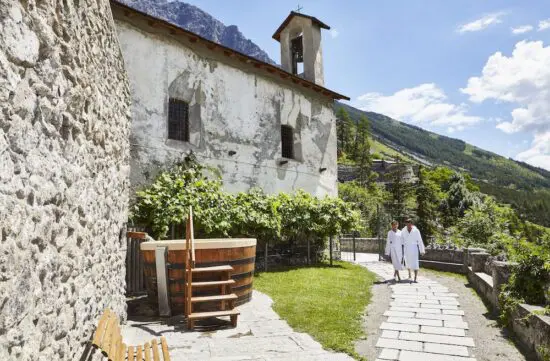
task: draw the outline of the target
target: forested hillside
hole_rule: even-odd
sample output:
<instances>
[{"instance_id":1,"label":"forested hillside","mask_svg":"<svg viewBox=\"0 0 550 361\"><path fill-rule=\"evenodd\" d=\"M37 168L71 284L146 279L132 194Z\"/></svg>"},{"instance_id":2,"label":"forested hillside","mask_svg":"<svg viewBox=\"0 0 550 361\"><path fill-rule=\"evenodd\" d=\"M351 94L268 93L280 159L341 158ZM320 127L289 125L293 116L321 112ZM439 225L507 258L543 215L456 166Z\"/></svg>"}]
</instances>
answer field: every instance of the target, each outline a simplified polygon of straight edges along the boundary
<instances>
[{"instance_id":1,"label":"forested hillside","mask_svg":"<svg viewBox=\"0 0 550 361\"><path fill-rule=\"evenodd\" d=\"M354 122L358 122L363 115L368 118L373 139L377 142L402 154L404 159L428 165L443 165L451 168L469 173L484 193L495 196L500 202L511 204L521 216L542 225L550 226L550 172L527 164L503 157L494 153L478 148L460 140L436 134L374 112L366 112L338 102L335 109L344 108Z\"/></svg>"}]
</instances>

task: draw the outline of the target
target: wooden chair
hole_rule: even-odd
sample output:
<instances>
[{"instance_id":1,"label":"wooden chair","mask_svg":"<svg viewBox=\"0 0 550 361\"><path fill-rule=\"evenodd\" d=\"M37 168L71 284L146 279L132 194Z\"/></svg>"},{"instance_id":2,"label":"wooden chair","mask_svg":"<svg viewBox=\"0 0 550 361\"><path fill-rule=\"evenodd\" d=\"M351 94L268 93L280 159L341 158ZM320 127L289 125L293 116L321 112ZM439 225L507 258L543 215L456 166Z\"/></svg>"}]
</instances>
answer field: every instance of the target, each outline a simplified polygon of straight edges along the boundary
<instances>
[{"instance_id":1,"label":"wooden chair","mask_svg":"<svg viewBox=\"0 0 550 361\"><path fill-rule=\"evenodd\" d=\"M170 361L170 357L168 352L168 348L165 337L160 337L160 345L155 338L150 342L145 342L144 345L134 346L128 346L123 342L120 327L120 323L118 317L110 309L106 309L100 319L91 344L96 348L100 349L104 356L108 357L108 361L161 361L160 355L162 354L162 360L166 361Z\"/></svg>"}]
</instances>

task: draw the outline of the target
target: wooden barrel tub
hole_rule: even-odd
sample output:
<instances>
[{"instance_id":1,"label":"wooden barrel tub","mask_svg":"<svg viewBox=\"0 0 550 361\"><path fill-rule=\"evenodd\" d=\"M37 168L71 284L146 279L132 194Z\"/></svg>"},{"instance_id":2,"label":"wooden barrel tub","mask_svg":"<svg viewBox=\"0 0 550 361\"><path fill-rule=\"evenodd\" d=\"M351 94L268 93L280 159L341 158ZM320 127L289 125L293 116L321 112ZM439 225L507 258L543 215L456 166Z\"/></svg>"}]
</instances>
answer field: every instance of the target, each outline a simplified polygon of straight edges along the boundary
<instances>
[{"instance_id":1,"label":"wooden barrel tub","mask_svg":"<svg viewBox=\"0 0 550 361\"><path fill-rule=\"evenodd\" d=\"M232 278L236 282L232 288L232 292L236 294L238 298L235 304L239 305L248 302L252 296L252 290L256 250L256 239L195 239L195 268L223 265L229 265L233 267ZM158 304L156 277L155 250L158 247L168 247L167 261L168 283L168 288L172 314L182 314L184 305L184 277L185 267L184 263L186 246L184 240L167 240L161 241L142 242L140 248L143 256L144 266L144 272L149 301L154 304ZM201 273L193 275L193 281L212 281L217 280L218 274ZM200 290L195 290L194 295L207 295L215 293L216 289L201 288ZM209 305L205 305L201 310L207 310Z\"/></svg>"}]
</instances>

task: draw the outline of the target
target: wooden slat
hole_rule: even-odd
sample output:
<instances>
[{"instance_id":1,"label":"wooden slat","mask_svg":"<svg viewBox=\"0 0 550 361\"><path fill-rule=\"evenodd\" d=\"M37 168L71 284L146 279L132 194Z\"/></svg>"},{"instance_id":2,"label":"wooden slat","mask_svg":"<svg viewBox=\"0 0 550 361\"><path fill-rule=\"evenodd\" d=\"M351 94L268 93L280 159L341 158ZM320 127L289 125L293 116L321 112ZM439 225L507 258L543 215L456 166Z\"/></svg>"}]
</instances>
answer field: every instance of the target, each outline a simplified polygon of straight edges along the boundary
<instances>
[{"instance_id":1,"label":"wooden slat","mask_svg":"<svg viewBox=\"0 0 550 361\"><path fill-rule=\"evenodd\" d=\"M136 355L136 359L137 361L141 361L143 360L142 353L142 346L140 345L137 346Z\"/></svg>"},{"instance_id":2,"label":"wooden slat","mask_svg":"<svg viewBox=\"0 0 550 361\"><path fill-rule=\"evenodd\" d=\"M110 348L108 352L108 358L111 360L115 360L116 355L118 351L119 347L121 343L121 338L119 333L113 336L113 342L111 342L111 344Z\"/></svg>"},{"instance_id":3,"label":"wooden slat","mask_svg":"<svg viewBox=\"0 0 550 361\"><path fill-rule=\"evenodd\" d=\"M153 339L151 343L152 344L151 346L153 354L153 360L156 361L160 361L159 355L159 351L157 341L156 339Z\"/></svg>"},{"instance_id":4,"label":"wooden slat","mask_svg":"<svg viewBox=\"0 0 550 361\"><path fill-rule=\"evenodd\" d=\"M192 297L191 300L194 303L203 302L220 301L235 300L239 297L237 295L233 293L234 294L216 295L210 296Z\"/></svg>"},{"instance_id":5,"label":"wooden slat","mask_svg":"<svg viewBox=\"0 0 550 361\"><path fill-rule=\"evenodd\" d=\"M147 341L144 345L144 357L145 361L151 361L151 354L150 345Z\"/></svg>"},{"instance_id":6,"label":"wooden slat","mask_svg":"<svg viewBox=\"0 0 550 361\"><path fill-rule=\"evenodd\" d=\"M142 239L146 239L147 233L143 232L127 232L127 238Z\"/></svg>"},{"instance_id":7,"label":"wooden slat","mask_svg":"<svg viewBox=\"0 0 550 361\"><path fill-rule=\"evenodd\" d=\"M193 313L188 316L188 318L193 319L198 319L216 317L226 316L237 315L241 313L237 310L233 309L234 310L219 311L207 312L197 313Z\"/></svg>"},{"instance_id":8,"label":"wooden slat","mask_svg":"<svg viewBox=\"0 0 550 361\"><path fill-rule=\"evenodd\" d=\"M170 361L170 356L168 350L167 341L166 343L166 339L164 336L160 338L163 356L164 361Z\"/></svg>"},{"instance_id":9,"label":"wooden slat","mask_svg":"<svg viewBox=\"0 0 550 361\"><path fill-rule=\"evenodd\" d=\"M217 286L228 285L232 285L236 283L235 280L231 279L230 280L214 281L197 282L193 282L192 285L195 288L204 287Z\"/></svg>"},{"instance_id":10,"label":"wooden slat","mask_svg":"<svg viewBox=\"0 0 550 361\"><path fill-rule=\"evenodd\" d=\"M233 267L228 265L220 265L222 266L206 267L196 268L192 269L193 274L194 273L211 272L223 272L232 271L233 269Z\"/></svg>"},{"instance_id":11,"label":"wooden slat","mask_svg":"<svg viewBox=\"0 0 550 361\"><path fill-rule=\"evenodd\" d=\"M109 320L101 346L102 351L106 354L110 349L111 341L112 343L113 333L114 329L117 322L116 315L112 314Z\"/></svg>"},{"instance_id":12,"label":"wooden slat","mask_svg":"<svg viewBox=\"0 0 550 361\"><path fill-rule=\"evenodd\" d=\"M127 360L130 361L134 361L134 346L129 346L128 349L128 356Z\"/></svg>"},{"instance_id":13,"label":"wooden slat","mask_svg":"<svg viewBox=\"0 0 550 361\"><path fill-rule=\"evenodd\" d=\"M106 309L100 318L96 331L93 338L92 344L97 347L101 347L101 342L103 337L105 333L106 327L107 326L110 315L110 310Z\"/></svg>"},{"instance_id":14,"label":"wooden slat","mask_svg":"<svg viewBox=\"0 0 550 361\"><path fill-rule=\"evenodd\" d=\"M121 343L119 346L119 352L118 350L116 361L124 361L126 358L127 346L125 343Z\"/></svg>"}]
</instances>

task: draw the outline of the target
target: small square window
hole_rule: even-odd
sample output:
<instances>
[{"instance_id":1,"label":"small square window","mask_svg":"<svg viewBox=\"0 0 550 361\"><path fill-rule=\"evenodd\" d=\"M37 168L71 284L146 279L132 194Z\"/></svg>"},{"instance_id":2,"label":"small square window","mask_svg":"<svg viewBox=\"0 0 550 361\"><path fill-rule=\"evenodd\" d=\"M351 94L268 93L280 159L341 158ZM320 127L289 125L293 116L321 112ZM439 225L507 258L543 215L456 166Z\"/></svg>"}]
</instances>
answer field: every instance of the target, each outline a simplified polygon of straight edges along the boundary
<instances>
[{"instance_id":1,"label":"small square window","mask_svg":"<svg viewBox=\"0 0 550 361\"><path fill-rule=\"evenodd\" d=\"M290 126L286 125L282 125L281 128L282 155L282 157L287 158L294 159L294 141L293 128Z\"/></svg>"},{"instance_id":2,"label":"small square window","mask_svg":"<svg viewBox=\"0 0 550 361\"><path fill-rule=\"evenodd\" d=\"M189 141L189 107L188 103L182 100L174 98L169 98L168 123L168 139L172 139L182 141Z\"/></svg>"}]
</instances>

